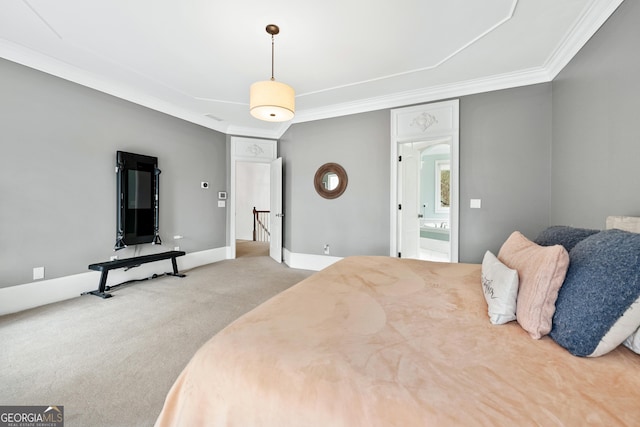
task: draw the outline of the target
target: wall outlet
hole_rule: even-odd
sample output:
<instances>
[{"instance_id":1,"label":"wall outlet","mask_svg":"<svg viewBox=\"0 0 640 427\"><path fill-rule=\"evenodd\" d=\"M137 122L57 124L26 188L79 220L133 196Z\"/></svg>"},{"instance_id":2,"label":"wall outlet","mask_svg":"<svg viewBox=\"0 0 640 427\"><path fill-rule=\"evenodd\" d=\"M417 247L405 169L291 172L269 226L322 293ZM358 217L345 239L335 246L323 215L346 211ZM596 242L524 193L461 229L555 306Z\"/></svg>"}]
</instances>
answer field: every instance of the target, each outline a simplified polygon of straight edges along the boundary
<instances>
[{"instance_id":1,"label":"wall outlet","mask_svg":"<svg viewBox=\"0 0 640 427\"><path fill-rule=\"evenodd\" d=\"M33 280L37 280L44 279L45 275L45 267L43 266L41 267L37 267L33 268Z\"/></svg>"},{"instance_id":2,"label":"wall outlet","mask_svg":"<svg viewBox=\"0 0 640 427\"><path fill-rule=\"evenodd\" d=\"M475 209L480 209L481 207L481 199L470 199L470 208Z\"/></svg>"},{"instance_id":3,"label":"wall outlet","mask_svg":"<svg viewBox=\"0 0 640 427\"><path fill-rule=\"evenodd\" d=\"M180 247L178 246L174 246L174 251L180 251Z\"/></svg>"},{"instance_id":4,"label":"wall outlet","mask_svg":"<svg viewBox=\"0 0 640 427\"><path fill-rule=\"evenodd\" d=\"M117 255L113 255L110 257L110 261L113 261L118 259L118 256Z\"/></svg>"},{"instance_id":5,"label":"wall outlet","mask_svg":"<svg viewBox=\"0 0 640 427\"><path fill-rule=\"evenodd\" d=\"M329 255L330 253L330 249L329 244L325 244L323 250L323 251L325 255Z\"/></svg>"}]
</instances>

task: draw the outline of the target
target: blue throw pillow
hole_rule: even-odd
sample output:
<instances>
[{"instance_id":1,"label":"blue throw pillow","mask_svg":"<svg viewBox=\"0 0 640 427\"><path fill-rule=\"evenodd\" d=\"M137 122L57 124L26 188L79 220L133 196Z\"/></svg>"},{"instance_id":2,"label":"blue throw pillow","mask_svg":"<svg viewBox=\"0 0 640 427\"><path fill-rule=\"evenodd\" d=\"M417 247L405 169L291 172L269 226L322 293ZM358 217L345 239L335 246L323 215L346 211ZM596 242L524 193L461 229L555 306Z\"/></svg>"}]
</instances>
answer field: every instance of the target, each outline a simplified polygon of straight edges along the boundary
<instances>
[{"instance_id":1,"label":"blue throw pillow","mask_svg":"<svg viewBox=\"0 0 640 427\"><path fill-rule=\"evenodd\" d=\"M562 245L569 253L577 243L594 234L600 232L600 230L570 227L571 226L551 226L540 233L534 241L536 243L542 246L552 246L558 244Z\"/></svg>"},{"instance_id":2,"label":"blue throw pillow","mask_svg":"<svg viewBox=\"0 0 640 427\"><path fill-rule=\"evenodd\" d=\"M565 280L559 292L550 337L574 355L592 357L602 355L612 350L620 344L640 326L640 234L613 229L594 234L577 243L570 253L570 263Z\"/></svg>"}]
</instances>

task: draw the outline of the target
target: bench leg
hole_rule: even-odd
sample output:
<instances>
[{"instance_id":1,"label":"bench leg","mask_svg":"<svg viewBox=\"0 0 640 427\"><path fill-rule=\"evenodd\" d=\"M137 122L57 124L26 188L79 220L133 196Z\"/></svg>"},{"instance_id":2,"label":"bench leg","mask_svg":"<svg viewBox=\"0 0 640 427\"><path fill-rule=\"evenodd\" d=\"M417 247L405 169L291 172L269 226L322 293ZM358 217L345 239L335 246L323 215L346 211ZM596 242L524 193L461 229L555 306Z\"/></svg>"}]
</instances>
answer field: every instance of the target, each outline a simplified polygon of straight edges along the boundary
<instances>
[{"instance_id":1,"label":"bench leg","mask_svg":"<svg viewBox=\"0 0 640 427\"><path fill-rule=\"evenodd\" d=\"M104 292L106 288L106 284L108 272L108 270L104 270L101 272L101 276L98 290L103 293L105 293Z\"/></svg>"},{"instance_id":2,"label":"bench leg","mask_svg":"<svg viewBox=\"0 0 640 427\"><path fill-rule=\"evenodd\" d=\"M177 266L177 262L176 257L172 257L171 259L173 268L173 272L171 275L178 277L186 277L186 275L184 274L179 274Z\"/></svg>"},{"instance_id":3,"label":"bench leg","mask_svg":"<svg viewBox=\"0 0 640 427\"><path fill-rule=\"evenodd\" d=\"M112 295L110 294L105 292L108 272L108 270L102 270L98 290L87 292L89 294L93 295L98 296L104 299L112 297Z\"/></svg>"}]
</instances>

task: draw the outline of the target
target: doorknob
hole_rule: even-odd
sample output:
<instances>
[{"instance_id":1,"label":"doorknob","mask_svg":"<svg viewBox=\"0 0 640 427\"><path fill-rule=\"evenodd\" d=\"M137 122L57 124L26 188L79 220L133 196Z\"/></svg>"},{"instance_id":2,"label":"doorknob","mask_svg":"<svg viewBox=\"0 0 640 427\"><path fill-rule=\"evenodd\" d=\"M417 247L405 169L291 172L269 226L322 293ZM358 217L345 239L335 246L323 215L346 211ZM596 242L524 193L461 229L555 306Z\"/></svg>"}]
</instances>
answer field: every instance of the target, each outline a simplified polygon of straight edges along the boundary
<instances>
[{"instance_id":1,"label":"doorknob","mask_svg":"<svg viewBox=\"0 0 640 427\"><path fill-rule=\"evenodd\" d=\"M425 216L422 214L418 214L418 218L422 218Z\"/></svg>"},{"instance_id":2,"label":"doorknob","mask_svg":"<svg viewBox=\"0 0 640 427\"><path fill-rule=\"evenodd\" d=\"M274 216L278 217L284 217L284 214L283 213L279 213Z\"/></svg>"}]
</instances>

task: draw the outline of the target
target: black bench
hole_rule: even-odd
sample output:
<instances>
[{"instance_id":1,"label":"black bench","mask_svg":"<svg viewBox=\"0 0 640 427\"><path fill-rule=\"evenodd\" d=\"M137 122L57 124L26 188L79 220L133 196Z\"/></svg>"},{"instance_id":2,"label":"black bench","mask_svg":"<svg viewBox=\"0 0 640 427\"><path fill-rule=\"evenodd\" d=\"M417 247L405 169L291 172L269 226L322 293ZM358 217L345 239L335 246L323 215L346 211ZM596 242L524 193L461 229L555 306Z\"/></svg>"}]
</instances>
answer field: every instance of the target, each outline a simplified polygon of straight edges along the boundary
<instances>
[{"instance_id":1,"label":"black bench","mask_svg":"<svg viewBox=\"0 0 640 427\"><path fill-rule=\"evenodd\" d=\"M146 255L122 259L118 259L106 262L91 264L87 267L91 270L101 271L101 276L98 290L82 293L95 295L104 298L108 298L112 296L111 294L104 292L117 286L106 287L107 275L110 270L128 267L136 267L142 264L167 259L171 259L173 268L173 273L167 273L165 274L180 277L186 276L178 273L176 258L187 254L183 251L168 251L168 252ZM153 277L157 277L155 274Z\"/></svg>"}]
</instances>

